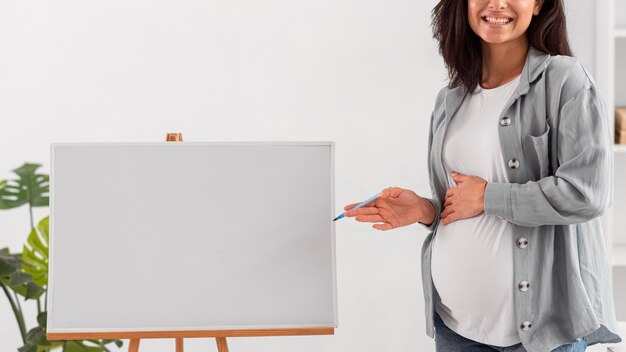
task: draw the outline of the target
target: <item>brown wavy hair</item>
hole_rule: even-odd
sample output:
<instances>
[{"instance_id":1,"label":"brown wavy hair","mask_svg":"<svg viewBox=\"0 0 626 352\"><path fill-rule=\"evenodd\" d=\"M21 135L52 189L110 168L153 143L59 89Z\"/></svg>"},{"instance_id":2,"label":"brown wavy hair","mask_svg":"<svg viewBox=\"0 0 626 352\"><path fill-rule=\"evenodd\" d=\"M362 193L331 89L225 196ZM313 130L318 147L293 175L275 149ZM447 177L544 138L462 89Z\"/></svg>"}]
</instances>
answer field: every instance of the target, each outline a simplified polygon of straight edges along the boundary
<instances>
[{"instance_id":1,"label":"brown wavy hair","mask_svg":"<svg viewBox=\"0 0 626 352\"><path fill-rule=\"evenodd\" d=\"M474 32L470 26L468 18L468 0L440 0L438 4L433 8L431 17L432 21L433 36L438 42L439 52L443 58L448 72L449 82L448 87L453 88L464 84L471 93L479 84L482 74L482 53L479 36ZM569 45L566 27L566 20L562 0L545 0L538 15L533 17L526 32L529 44L539 50L554 55L562 55L573 56Z\"/></svg>"}]
</instances>

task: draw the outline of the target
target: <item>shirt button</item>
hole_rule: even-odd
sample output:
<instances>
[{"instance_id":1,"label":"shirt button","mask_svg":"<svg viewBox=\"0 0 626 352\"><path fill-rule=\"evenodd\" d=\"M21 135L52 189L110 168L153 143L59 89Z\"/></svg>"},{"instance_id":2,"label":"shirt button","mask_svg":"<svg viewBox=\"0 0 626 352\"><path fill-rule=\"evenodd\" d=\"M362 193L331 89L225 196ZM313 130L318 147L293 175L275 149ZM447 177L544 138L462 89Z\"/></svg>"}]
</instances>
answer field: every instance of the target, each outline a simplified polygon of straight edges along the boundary
<instances>
[{"instance_id":1,"label":"shirt button","mask_svg":"<svg viewBox=\"0 0 626 352\"><path fill-rule=\"evenodd\" d=\"M518 247L523 249L527 247L528 243L528 241L527 239L522 237L517 240L517 245Z\"/></svg>"},{"instance_id":2,"label":"shirt button","mask_svg":"<svg viewBox=\"0 0 626 352\"><path fill-rule=\"evenodd\" d=\"M500 121L500 125L503 126L507 126L511 124L511 119L508 117L503 117Z\"/></svg>"},{"instance_id":3,"label":"shirt button","mask_svg":"<svg viewBox=\"0 0 626 352\"><path fill-rule=\"evenodd\" d=\"M510 168L515 169L519 167L519 162L518 160L513 158L509 160L508 165Z\"/></svg>"},{"instance_id":4,"label":"shirt button","mask_svg":"<svg viewBox=\"0 0 626 352\"><path fill-rule=\"evenodd\" d=\"M524 331L528 331L532 325L530 321L524 321L521 325L521 329Z\"/></svg>"},{"instance_id":5,"label":"shirt button","mask_svg":"<svg viewBox=\"0 0 626 352\"><path fill-rule=\"evenodd\" d=\"M521 292L522 291L528 291L529 287L529 282L525 280L523 281L521 281L518 286Z\"/></svg>"}]
</instances>

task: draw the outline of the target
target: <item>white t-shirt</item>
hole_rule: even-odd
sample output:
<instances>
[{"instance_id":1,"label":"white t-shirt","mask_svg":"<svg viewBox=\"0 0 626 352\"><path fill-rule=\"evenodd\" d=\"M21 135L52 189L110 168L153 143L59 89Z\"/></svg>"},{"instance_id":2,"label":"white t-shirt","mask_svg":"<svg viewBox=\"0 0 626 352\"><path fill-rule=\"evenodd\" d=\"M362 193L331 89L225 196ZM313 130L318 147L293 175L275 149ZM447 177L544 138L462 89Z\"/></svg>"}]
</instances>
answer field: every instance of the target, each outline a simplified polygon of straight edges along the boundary
<instances>
[{"instance_id":1,"label":"white t-shirt","mask_svg":"<svg viewBox=\"0 0 626 352\"><path fill-rule=\"evenodd\" d=\"M512 225L506 220L493 216L482 215L453 222L447 225L439 224L433 244L431 266L433 282L441 300L436 302L436 310L448 327L460 335L475 341L496 346L509 346L521 342L518 335L514 309L514 291L516 287L513 275L513 241ZM444 140L442 155L444 165L448 178L448 189L457 185L450 175L451 171L482 178L488 182L509 182L506 171L508 166L502 155L498 132L500 116L508 100L518 86L520 75L513 80L494 89L483 89L479 84L474 95L468 94L448 127Z\"/></svg>"}]
</instances>

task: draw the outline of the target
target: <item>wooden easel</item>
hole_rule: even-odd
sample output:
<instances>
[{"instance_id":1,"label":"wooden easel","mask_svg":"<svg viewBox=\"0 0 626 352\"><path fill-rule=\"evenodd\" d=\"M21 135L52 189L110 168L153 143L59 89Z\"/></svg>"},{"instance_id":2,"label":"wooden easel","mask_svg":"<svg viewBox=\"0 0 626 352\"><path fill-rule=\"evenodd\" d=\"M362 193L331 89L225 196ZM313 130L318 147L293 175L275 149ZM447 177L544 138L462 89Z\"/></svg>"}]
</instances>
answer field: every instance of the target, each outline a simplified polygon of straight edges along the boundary
<instances>
[{"instance_id":1,"label":"wooden easel","mask_svg":"<svg viewBox=\"0 0 626 352\"><path fill-rule=\"evenodd\" d=\"M130 341L128 352L139 352L140 339L155 338L175 338L176 348L176 352L184 352L184 338L197 338L201 337L210 338L215 338L219 352L229 352L226 337L280 336L321 335L334 335L334 328L322 327L314 327L312 328L291 328L277 329L233 330L205 330L183 331L147 331L125 332L92 332L47 333L46 337L48 341L69 340L121 339L129 339ZM182 133L166 133L166 142L183 142Z\"/></svg>"},{"instance_id":2,"label":"wooden easel","mask_svg":"<svg viewBox=\"0 0 626 352\"><path fill-rule=\"evenodd\" d=\"M225 337L216 337L217 347L219 352L228 352L228 346ZM183 140L182 133L166 133L166 142L182 142ZM128 351L131 352L138 352L139 348L140 340L139 338L131 338ZM176 352L184 352L184 338L180 337L175 338L176 348Z\"/></svg>"},{"instance_id":3,"label":"wooden easel","mask_svg":"<svg viewBox=\"0 0 626 352\"><path fill-rule=\"evenodd\" d=\"M225 337L216 337L217 347L218 347L218 351L223 352L228 352L228 348L227 343ZM140 339L130 339L129 352L138 352L139 349ZM176 338L176 352L184 352L184 345L183 338Z\"/></svg>"},{"instance_id":4,"label":"wooden easel","mask_svg":"<svg viewBox=\"0 0 626 352\"><path fill-rule=\"evenodd\" d=\"M228 352L228 346L225 337L215 337L216 339L217 347L219 352ZM166 133L166 142L182 142L183 140L182 133ZM139 343L140 339L130 339L129 352L138 352ZM184 352L184 338L176 338L176 352Z\"/></svg>"}]
</instances>

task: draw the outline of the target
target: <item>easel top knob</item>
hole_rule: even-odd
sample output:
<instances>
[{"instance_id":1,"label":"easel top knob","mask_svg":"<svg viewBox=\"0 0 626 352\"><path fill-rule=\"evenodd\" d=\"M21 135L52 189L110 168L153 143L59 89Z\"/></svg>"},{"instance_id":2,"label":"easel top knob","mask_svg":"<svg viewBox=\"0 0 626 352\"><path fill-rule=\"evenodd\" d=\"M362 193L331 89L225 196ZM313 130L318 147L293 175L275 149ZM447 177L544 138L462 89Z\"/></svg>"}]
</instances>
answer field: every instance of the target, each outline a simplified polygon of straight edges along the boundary
<instances>
[{"instance_id":1,"label":"easel top knob","mask_svg":"<svg viewBox=\"0 0 626 352\"><path fill-rule=\"evenodd\" d=\"M182 133L167 133L166 136L166 141L169 142L175 141L182 142L183 140Z\"/></svg>"}]
</instances>

